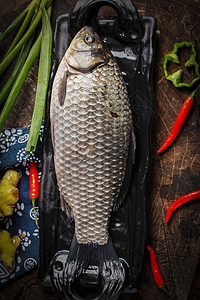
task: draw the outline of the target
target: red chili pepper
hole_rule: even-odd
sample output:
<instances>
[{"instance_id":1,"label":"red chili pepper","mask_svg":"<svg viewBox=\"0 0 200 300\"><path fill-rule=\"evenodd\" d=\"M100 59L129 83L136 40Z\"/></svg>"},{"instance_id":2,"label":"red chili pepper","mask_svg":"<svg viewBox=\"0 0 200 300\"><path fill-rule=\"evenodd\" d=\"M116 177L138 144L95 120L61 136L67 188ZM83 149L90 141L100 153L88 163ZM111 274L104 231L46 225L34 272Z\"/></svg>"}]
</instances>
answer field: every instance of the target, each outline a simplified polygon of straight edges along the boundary
<instances>
[{"instance_id":1,"label":"red chili pepper","mask_svg":"<svg viewBox=\"0 0 200 300\"><path fill-rule=\"evenodd\" d=\"M36 224L38 228L39 228L36 215L35 206L35 202L39 195L39 181L38 177L37 166L36 162L32 162L31 160L30 164L30 168L29 173L30 171L29 180L29 197L31 198L34 211L35 219Z\"/></svg>"},{"instance_id":2,"label":"red chili pepper","mask_svg":"<svg viewBox=\"0 0 200 300\"><path fill-rule=\"evenodd\" d=\"M168 291L166 289L164 280L161 273L157 262L155 253L153 248L149 245L148 244L147 248L149 252L150 255L151 267L154 279L158 287L163 290L163 291L169 295Z\"/></svg>"},{"instance_id":3,"label":"red chili pepper","mask_svg":"<svg viewBox=\"0 0 200 300\"><path fill-rule=\"evenodd\" d=\"M200 198L200 190L199 190L192 192L183 196L175 201L168 209L165 222L166 223L168 222L172 214L177 208L190 201L193 200Z\"/></svg>"},{"instance_id":4,"label":"red chili pepper","mask_svg":"<svg viewBox=\"0 0 200 300\"><path fill-rule=\"evenodd\" d=\"M194 102L194 97L197 91L200 87L200 85L199 85L196 90L192 92L192 94L188 97L186 99L183 104L179 113L177 117L173 127L168 137L160 148L157 152L158 153L160 153L166 149L174 140L177 136L181 129L187 117L192 106Z\"/></svg>"},{"instance_id":5,"label":"red chili pepper","mask_svg":"<svg viewBox=\"0 0 200 300\"><path fill-rule=\"evenodd\" d=\"M165 284L165 283L161 274L159 267L157 263L156 256L153 248L149 245L148 244L147 248L150 254L151 266L152 271L153 275L153 276L158 287L161 288L166 285Z\"/></svg>"}]
</instances>

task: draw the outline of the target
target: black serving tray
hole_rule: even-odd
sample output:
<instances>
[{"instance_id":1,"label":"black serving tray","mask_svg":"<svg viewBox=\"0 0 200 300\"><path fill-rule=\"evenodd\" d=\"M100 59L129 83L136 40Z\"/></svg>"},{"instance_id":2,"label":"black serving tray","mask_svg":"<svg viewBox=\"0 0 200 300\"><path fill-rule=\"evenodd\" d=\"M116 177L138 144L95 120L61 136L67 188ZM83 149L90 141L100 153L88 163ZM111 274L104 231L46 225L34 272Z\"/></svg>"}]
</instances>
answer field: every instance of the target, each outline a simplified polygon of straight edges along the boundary
<instances>
[{"instance_id":1,"label":"black serving tray","mask_svg":"<svg viewBox=\"0 0 200 300\"><path fill-rule=\"evenodd\" d=\"M67 221L65 213L61 211L59 193L56 180L53 157L53 151L51 141L50 118L50 101L53 79L58 66L74 35L85 25L92 26L99 35L116 58L127 86L133 115L133 119L136 142L135 163L133 169L130 189L122 205L118 211L112 214L110 224L110 234L118 256L128 264L128 274L125 289L126 293L136 293L138 288L139 279L147 244L147 205L146 188L150 157L150 129L151 121L154 110L154 96L152 88L152 78L154 55L154 45L156 26L156 18L147 16L139 16L137 10L131 0L109 0L105 1L93 0L78 0L73 12L64 14L57 18L54 33L52 67L46 106L43 153L43 167L40 188L40 253L38 279L41 284L47 286L51 286L50 273L50 264L52 259L56 254L61 257L66 254L69 249L74 232L74 224ZM115 20L99 20L96 15L102 5L111 5L117 12L119 17Z\"/></svg>"}]
</instances>

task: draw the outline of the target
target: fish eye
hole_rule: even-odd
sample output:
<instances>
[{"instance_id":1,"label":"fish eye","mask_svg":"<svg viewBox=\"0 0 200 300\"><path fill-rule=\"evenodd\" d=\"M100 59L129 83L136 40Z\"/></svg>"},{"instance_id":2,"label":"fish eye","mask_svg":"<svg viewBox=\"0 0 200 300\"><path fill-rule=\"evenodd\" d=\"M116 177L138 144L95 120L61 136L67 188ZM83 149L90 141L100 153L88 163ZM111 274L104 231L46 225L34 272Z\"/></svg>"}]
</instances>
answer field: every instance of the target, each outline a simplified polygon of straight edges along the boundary
<instances>
[{"instance_id":1,"label":"fish eye","mask_svg":"<svg viewBox=\"0 0 200 300\"><path fill-rule=\"evenodd\" d=\"M85 42L88 44L90 44L94 42L95 40L94 36L92 35L87 34L85 37Z\"/></svg>"}]
</instances>

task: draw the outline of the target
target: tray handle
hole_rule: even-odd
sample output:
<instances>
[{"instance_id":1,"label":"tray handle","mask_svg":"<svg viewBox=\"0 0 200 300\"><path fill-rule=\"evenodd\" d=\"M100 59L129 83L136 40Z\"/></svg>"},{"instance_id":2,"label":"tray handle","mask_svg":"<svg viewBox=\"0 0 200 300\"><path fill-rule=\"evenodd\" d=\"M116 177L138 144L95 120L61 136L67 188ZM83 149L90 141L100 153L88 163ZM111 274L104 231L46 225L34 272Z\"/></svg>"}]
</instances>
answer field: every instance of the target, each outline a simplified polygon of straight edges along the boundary
<instances>
[{"instance_id":1,"label":"tray handle","mask_svg":"<svg viewBox=\"0 0 200 300\"><path fill-rule=\"evenodd\" d=\"M78 0L75 6L74 10L71 15L71 23L76 32L73 32L72 35L73 35L85 25L89 25L93 27L95 31L99 32L99 24L97 15L101 7L106 5L110 6L116 10L118 17L114 29L113 35L117 38L124 41L135 42L140 41L143 35L143 30L142 21L138 13L136 8L131 0Z\"/></svg>"}]
</instances>

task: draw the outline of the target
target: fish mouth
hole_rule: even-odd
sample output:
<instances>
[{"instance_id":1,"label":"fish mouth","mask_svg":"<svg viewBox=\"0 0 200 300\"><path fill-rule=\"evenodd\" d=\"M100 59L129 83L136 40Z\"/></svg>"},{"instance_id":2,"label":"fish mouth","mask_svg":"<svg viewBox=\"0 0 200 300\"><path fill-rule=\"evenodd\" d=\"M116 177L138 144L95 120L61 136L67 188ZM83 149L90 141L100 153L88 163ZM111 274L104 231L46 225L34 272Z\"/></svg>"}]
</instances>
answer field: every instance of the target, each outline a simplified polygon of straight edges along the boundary
<instances>
[{"instance_id":1,"label":"fish mouth","mask_svg":"<svg viewBox=\"0 0 200 300\"><path fill-rule=\"evenodd\" d=\"M88 57L91 57L93 64L83 68L82 65L83 60L80 59L78 65L72 64L70 62L70 58L69 60L70 55L68 56L66 61L72 72L72 70L73 70L77 72L87 73L92 71L98 66L102 66L107 64L110 60L112 56L112 54L105 48L100 44L99 43L99 47L95 47L94 49L79 49L73 48L72 51L77 54L76 55L81 57L82 54L85 59ZM98 60L95 59L98 58Z\"/></svg>"},{"instance_id":2,"label":"fish mouth","mask_svg":"<svg viewBox=\"0 0 200 300\"><path fill-rule=\"evenodd\" d=\"M85 68L85 69L80 67L76 67L69 64L71 63L67 62L67 64L70 68L69 67L69 71L73 73L73 69L74 71L75 72L88 73L93 71L97 66L100 67L106 65L109 60L107 61L105 61L101 63L98 63L91 68Z\"/></svg>"},{"instance_id":3,"label":"fish mouth","mask_svg":"<svg viewBox=\"0 0 200 300\"><path fill-rule=\"evenodd\" d=\"M77 52L78 53L88 53L86 52L91 53L93 54L94 51L94 54L99 54L102 53L98 50L83 50L85 49L81 50L74 48L73 50Z\"/></svg>"},{"instance_id":4,"label":"fish mouth","mask_svg":"<svg viewBox=\"0 0 200 300\"><path fill-rule=\"evenodd\" d=\"M112 55L108 50L101 47L97 47L96 49L87 50L86 48L86 50L74 49L74 51L76 51L78 53L88 53L95 57L96 56L100 55L105 58L105 61L108 62L108 61L112 56ZM100 46L102 45L100 44L99 44Z\"/></svg>"}]
</instances>

